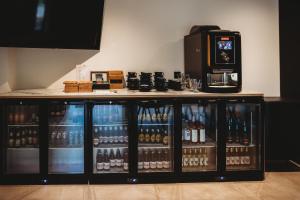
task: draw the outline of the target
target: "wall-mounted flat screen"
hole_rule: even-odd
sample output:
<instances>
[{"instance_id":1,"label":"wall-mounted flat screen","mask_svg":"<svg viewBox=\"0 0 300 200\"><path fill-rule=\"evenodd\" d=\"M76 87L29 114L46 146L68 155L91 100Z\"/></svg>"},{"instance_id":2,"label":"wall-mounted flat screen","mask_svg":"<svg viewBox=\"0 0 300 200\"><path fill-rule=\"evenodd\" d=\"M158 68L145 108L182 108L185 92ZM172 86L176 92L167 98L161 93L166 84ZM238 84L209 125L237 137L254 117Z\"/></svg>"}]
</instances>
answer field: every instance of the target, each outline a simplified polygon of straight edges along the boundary
<instances>
[{"instance_id":1,"label":"wall-mounted flat screen","mask_svg":"<svg viewBox=\"0 0 300 200\"><path fill-rule=\"evenodd\" d=\"M40 48L51 48L74 49L100 49L101 34L104 3L104 0L0 0L0 47L17 47Z\"/></svg>"}]
</instances>

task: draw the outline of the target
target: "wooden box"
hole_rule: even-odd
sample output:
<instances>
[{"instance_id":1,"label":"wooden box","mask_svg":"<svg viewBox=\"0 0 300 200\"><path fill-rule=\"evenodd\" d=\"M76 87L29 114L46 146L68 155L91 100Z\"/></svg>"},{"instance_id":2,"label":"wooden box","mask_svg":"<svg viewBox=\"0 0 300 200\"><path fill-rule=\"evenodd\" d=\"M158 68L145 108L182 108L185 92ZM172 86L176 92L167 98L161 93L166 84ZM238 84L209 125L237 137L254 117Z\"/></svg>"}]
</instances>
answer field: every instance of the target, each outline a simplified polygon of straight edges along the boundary
<instances>
[{"instance_id":1,"label":"wooden box","mask_svg":"<svg viewBox=\"0 0 300 200\"><path fill-rule=\"evenodd\" d=\"M93 85L92 81L80 81L78 82L79 92L93 92Z\"/></svg>"},{"instance_id":2,"label":"wooden box","mask_svg":"<svg viewBox=\"0 0 300 200\"><path fill-rule=\"evenodd\" d=\"M69 93L77 93L79 91L78 82L76 81L67 81L63 82L65 86L64 91L64 92Z\"/></svg>"},{"instance_id":3,"label":"wooden box","mask_svg":"<svg viewBox=\"0 0 300 200\"><path fill-rule=\"evenodd\" d=\"M124 76L123 71L110 71L108 72L108 76L110 87L110 89L123 89L124 87Z\"/></svg>"}]
</instances>

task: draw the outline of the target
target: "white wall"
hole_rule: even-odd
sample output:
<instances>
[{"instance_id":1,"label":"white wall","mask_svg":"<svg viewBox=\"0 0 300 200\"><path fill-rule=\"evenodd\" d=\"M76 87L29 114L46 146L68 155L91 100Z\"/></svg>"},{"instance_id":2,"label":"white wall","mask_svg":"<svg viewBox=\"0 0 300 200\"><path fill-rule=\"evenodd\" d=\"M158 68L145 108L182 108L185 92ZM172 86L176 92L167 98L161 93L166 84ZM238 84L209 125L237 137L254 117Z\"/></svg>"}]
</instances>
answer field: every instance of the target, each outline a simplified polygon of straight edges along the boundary
<instances>
[{"instance_id":1,"label":"white wall","mask_svg":"<svg viewBox=\"0 0 300 200\"><path fill-rule=\"evenodd\" d=\"M15 65L16 57L16 53L15 49L1 48L0 49L0 93L9 92L15 88L16 82L16 63Z\"/></svg>"},{"instance_id":2,"label":"white wall","mask_svg":"<svg viewBox=\"0 0 300 200\"><path fill-rule=\"evenodd\" d=\"M170 78L175 70L183 70L183 37L187 34L192 25L200 25L215 24L220 26L224 29L239 30L242 35L243 75L243 89L262 92L267 96L280 96L279 59L279 43L278 0L149 0L106 0L101 48L100 52L96 51L75 50L19 49L16 54L17 78L17 88L62 87L62 82L66 79L76 79L75 69L76 64L85 64L88 70L122 69L126 71L164 71Z\"/></svg>"}]
</instances>

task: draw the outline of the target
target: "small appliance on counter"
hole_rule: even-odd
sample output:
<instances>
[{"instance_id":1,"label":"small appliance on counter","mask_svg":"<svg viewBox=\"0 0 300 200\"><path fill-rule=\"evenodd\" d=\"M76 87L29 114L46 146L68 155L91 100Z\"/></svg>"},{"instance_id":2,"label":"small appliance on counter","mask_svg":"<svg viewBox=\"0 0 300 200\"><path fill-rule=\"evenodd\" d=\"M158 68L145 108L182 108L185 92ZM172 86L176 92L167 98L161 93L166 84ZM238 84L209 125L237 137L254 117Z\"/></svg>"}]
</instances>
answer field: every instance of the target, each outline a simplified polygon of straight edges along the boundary
<instances>
[{"instance_id":1,"label":"small appliance on counter","mask_svg":"<svg viewBox=\"0 0 300 200\"><path fill-rule=\"evenodd\" d=\"M168 83L164 77L164 73L162 72L155 72L154 75L154 84L155 82L154 86L157 91L167 91L168 89Z\"/></svg>"},{"instance_id":2,"label":"small appliance on counter","mask_svg":"<svg viewBox=\"0 0 300 200\"><path fill-rule=\"evenodd\" d=\"M125 84L124 81L124 76L123 71L108 71L108 78L110 86L110 89L123 89Z\"/></svg>"},{"instance_id":3,"label":"small appliance on counter","mask_svg":"<svg viewBox=\"0 0 300 200\"><path fill-rule=\"evenodd\" d=\"M193 26L189 35L185 36L184 41L185 69L185 74L189 74L191 79L200 79L202 82L202 92L218 92L223 93L240 92L242 87L242 78L241 69L242 65L241 60L241 36L239 32L233 31L222 30L217 26Z\"/></svg>"},{"instance_id":4,"label":"small appliance on counter","mask_svg":"<svg viewBox=\"0 0 300 200\"><path fill-rule=\"evenodd\" d=\"M149 73L141 72L140 79L140 83L139 90L142 92L150 92L152 89L153 88L152 73Z\"/></svg>"},{"instance_id":5,"label":"small appliance on counter","mask_svg":"<svg viewBox=\"0 0 300 200\"><path fill-rule=\"evenodd\" d=\"M178 91L182 91L186 89L186 84L184 80L183 79L183 74L180 72L174 72L174 79L172 79L168 80L168 88L171 89Z\"/></svg>"},{"instance_id":6,"label":"small appliance on counter","mask_svg":"<svg viewBox=\"0 0 300 200\"><path fill-rule=\"evenodd\" d=\"M93 90L109 89L110 87L110 86L108 78L108 72L106 71L93 71L89 74L91 74L91 80L93 84Z\"/></svg>"},{"instance_id":7,"label":"small appliance on counter","mask_svg":"<svg viewBox=\"0 0 300 200\"><path fill-rule=\"evenodd\" d=\"M137 76L137 73L135 72L128 72L127 79L127 88L130 90L139 90L140 81Z\"/></svg>"}]
</instances>

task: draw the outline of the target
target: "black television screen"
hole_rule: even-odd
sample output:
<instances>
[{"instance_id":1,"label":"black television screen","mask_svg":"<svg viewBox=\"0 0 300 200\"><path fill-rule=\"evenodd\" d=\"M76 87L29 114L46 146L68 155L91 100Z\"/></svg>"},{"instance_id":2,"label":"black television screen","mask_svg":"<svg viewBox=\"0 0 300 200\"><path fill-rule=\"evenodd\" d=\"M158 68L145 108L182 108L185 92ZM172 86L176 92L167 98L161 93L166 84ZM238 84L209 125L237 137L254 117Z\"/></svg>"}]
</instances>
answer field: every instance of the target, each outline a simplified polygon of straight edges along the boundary
<instances>
[{"instance_id":1,"label":"black television screen","mask_svg":"<svg viewBox=\"0 0 300 200\"><path fill-rule=\"evenodd\" d=\"M75 49L100 49L100 44L101 36L104 0L0 0L0 46L5 47L18 47L41 48L52 48Z\"/></svg>"}]
</instances>

